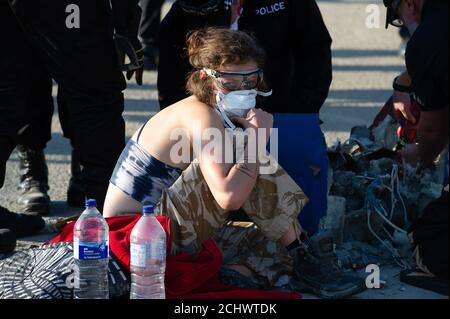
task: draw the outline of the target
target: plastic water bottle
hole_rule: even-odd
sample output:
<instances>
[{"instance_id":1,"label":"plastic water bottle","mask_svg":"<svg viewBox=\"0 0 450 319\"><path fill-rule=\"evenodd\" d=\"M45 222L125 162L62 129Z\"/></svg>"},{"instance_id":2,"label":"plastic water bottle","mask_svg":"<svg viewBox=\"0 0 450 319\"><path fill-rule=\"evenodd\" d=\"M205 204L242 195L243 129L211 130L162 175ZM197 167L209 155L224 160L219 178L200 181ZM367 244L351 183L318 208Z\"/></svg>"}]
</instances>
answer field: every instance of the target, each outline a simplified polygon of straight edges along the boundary
<instances>
[{"instance_id":1,"label":"plastic water bottle","mask_svg":"<svg viewBox=\"0 0 450 319\"><path fill-rule=\"evenodd\" d=\"M154 215L154 209L151 205L144 207L144 214L135 226L131 234L131 260L130 264L132 281L131 288L130 299L165 299L165 285L164 281L165 277L166 261L166 233Z\"/></svg>"},{"instance_id":2,"label":"plastic water bottle","mask_svg":"<svg viewBox=\"0 0 450 319\"><path fill-rule=\"evenodd\" d=\"M86 201L86 208L76 223L74 229L74 253L75 263L74 294L75 299L109 299L108 273L109 251L109 227L102 215L97 209L95 200L90 199Z\"/></svg>"}]
</instances>

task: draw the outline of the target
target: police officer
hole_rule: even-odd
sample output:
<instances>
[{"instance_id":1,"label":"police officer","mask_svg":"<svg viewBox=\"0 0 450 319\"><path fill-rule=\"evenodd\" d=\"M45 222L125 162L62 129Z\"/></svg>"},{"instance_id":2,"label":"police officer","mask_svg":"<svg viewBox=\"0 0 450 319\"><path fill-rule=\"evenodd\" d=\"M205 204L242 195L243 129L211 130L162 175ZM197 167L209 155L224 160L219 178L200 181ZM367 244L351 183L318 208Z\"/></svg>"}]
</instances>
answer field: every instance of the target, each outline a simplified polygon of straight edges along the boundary
<instances>
[{"instance_id":1,"label":"police officer","mask_svg":"<svg viewBox=\"0 0 450 319\"><path fill-rule=\"evenodd\" d=\"M160 59L158 79L159 96L161 109L186 97L185 84L187 75L191 70L184 51L186 35L189 31L208 26L229 27L253 33L267 52L267 64L264 69L264 77L267 88L273 89L273 95L264 101L259 101L259 107L274 115L279 137L279 162L301 187L311 201L300 214L300 222L311 235L317 232L320 219L327 213L327 186L328 164L326 145L320 126L319 112L328 94L332 78L331 53L332 40L322 18L319 8L314 0L178 0L163 20L160 29Z\"/></svg>"},{"instance_id":2,"label":"police officer","mask_svg":"<svg viewBox=\"0 0 450 319\"><path fill-rule=\"evenodd\" d=\"M137 0L130 1L110 0L93 1L89 0L67 1L38 0L34 1L12 0L0 2L0 36L9 45L0 54L0 185L3 185L6 162L17 143L17 134L23 126L29 100L32 96L37 66L45 66L45 70L59 85L61 98L67 103L67 119L73 145L79 157L86 196L97 199L102 207L111 173L124 146L125 128L122 116L124 105L123 94L126 84L121 70L126 70L129 79L135 74L138 84L142 84L142 57L141 46L137 36L141 13ZM132 63L127 65L122 64L125 55L129 56Z\"/></svg>"},{"instance_id":3,"label":"police officer","mask_svg":"<svg viewBox=\"0 0 450 319\"><path fill-rule=\"evenodd\" d=\"M431 166L433 162L448 146L449 132L449 0L383 0L387 10L386 29L390 24L399 27L404 26L409 30L411 37L406 48L406 70L394 80L394 109L399 119L406 120L415 125L417 129L417 143L409 145L402 150L401 154L406 161L425 167ZM440 199L430 204L418 219L412 221L408 234L414 249L414 256L417 262L418 269L414 271L406 271L401 274L401 280L410 284L442 293L448 294L448 267L449 261L448 248L449 236L448 221L448 184ZM412 110L411 94L420 110ZM448 182L448 170L446 174L446 185ZM448 167L448 148L447 150L447 169Z\"/></svg>"},{"instance_id":4,"label":"police officer","mask_svg":"<svg viewBox=\"0 0 450 319\"><path fill-rule=\"evenodd\" d=\"M449 3L445 0L385 0L384 2L388 9L386 27L390 24L397 26L405 25L411 34L411 38L406 49L406 70L394 80L394 108L399 118L401 117L417 125L418 135L418 143L408 147L402 152L407 161L419 162L422 166L429 166L433 161L448 145L449 71L448 55L449 51L448 32L449 17L448 8ZM411 97L412 93L420 109L420 122L411 109Z\"/></svg>"},{"instance_id":5,"label":"police officer","mask_svg":"<svg viewBox=\"0 0 450 319\"><path fill-rule=\"evenodd\" d=\"M161 18L161 10L165 0L141 0L140 5L142 9L142 17L139 32L139 36L144 48L144 66L146 70L156 70L159 56L157 43L158 39L158 35Z\"/></svg>"}]
</instances>

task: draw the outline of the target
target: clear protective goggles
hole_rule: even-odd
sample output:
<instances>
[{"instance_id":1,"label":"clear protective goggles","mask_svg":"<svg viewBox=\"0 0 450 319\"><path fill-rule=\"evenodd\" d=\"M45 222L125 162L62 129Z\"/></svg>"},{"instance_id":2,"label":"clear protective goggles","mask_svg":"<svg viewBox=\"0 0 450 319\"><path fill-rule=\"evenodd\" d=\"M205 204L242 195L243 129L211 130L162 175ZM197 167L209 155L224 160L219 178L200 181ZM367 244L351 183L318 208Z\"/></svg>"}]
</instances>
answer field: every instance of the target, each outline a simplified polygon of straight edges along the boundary
<instances>
[{"instance_id":1,"label":"clear protective goggles","mask_svg":"<svg viewBox=\"0 0 450 319\"><path fill-rule=\"evenodd\" d=\"M250 90L257 89L263 80L263 70L259 69L248 71L219 71L205 68L204 70L208 76L215 78L220 87L225 90L229 91L246 90Z\"/></svg>"}]
</instances>

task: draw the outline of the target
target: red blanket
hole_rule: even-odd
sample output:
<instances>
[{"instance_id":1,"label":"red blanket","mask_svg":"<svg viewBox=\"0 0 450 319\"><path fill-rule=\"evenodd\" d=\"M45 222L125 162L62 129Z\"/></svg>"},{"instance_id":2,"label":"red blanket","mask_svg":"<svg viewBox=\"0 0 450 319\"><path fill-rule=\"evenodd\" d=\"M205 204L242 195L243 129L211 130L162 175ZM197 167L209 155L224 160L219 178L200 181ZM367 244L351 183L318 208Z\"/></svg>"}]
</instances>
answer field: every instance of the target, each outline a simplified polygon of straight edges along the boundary
<instances>
[{"instance_id":1,"label":"red blanket","mask_svg":"<svg viewBox=\"0 0 450 319\"><path fill-rule=\"evenodd\" d=\"M192 255L186 254L181 254L174 256L169 256L167 260L166 279L166 290L167 298L172 299L301 299L300 293L291 293L271 291L266 291L250 289L243 289L222 285L219 280L219 271L223 261L221 251L214 240L209 240L204 243L201 251L195 260ZM130 270L130 237L132 229L141 216L131 216L129 217L119 217L106 219L110 230L110 247L112 252L126 270ZM73 228L75 223L71 223L65 227L61 234L49 243L64 242L73 242ZM168 242L167 251L170 251L169 225L170 221L167 217L158 217L158 220L166 231Z\"/></svg>"}]
</instances>

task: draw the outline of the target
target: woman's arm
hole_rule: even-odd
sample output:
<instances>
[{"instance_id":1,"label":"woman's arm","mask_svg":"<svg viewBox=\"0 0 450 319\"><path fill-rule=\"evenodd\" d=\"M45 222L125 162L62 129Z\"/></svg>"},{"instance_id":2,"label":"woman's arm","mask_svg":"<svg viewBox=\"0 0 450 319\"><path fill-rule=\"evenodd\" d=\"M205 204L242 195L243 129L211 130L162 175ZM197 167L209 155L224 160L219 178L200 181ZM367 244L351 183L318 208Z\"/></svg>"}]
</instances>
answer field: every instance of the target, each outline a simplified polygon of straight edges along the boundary
<instances>
[{"instance_id":1,"label":"woman's arm","mask_svg":"<svg viewBox=\"0 0 450 319\"><path fill-rule=\"evenodd\" d=\"M257 156L258 150L249 156L249 151L254 147L259 145L258 141L257 132L258 128L269 130L273 127L273 116L261 110L251 110L246 119L235 119L235 121L240 123L247 131L256 133L250 138L244 151L244 155L235 165L232 155L234 151L232 136L224 129L222 121L214 114L203 114L199 117L193 116L202 119L200 123L202 135L206 138L197 144L200 146L196 148L195 144L198 137L192 134L193 149L197 159L199 160L201 171L214 197L220 206L226 210L236 210L240 208L250 195L254 188L257 180L259 166ZM265 143L261 143L265 148L269 134L267 134ZM214 140L208 137L214 135Z\"/></svg>"}]
</instances>

